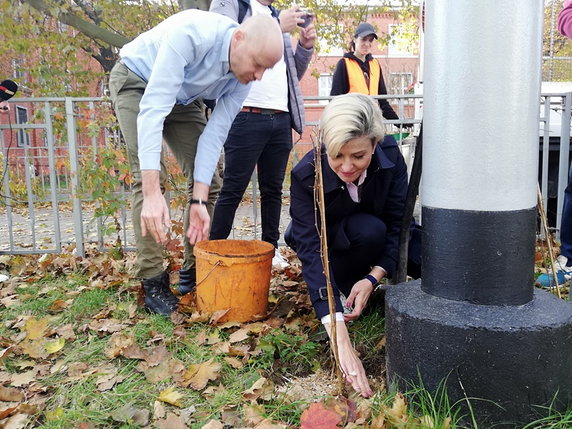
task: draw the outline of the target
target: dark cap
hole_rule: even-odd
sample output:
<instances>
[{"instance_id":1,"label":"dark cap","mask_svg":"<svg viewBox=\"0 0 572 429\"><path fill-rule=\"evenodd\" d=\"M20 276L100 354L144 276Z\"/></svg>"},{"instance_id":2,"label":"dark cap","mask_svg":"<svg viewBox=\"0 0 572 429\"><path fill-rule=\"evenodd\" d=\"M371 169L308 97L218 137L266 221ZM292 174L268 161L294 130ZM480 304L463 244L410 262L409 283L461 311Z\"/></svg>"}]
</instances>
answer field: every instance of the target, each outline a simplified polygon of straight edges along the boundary
<instances>
[{"instance_id":1,"label":"dark cap","mask_svg":"<svg viewBox=\"0 0 572 429\"><path fill-rule=\"evenodd\" d=\"M11 98L16 92L18 88L18 85L14 82L10 80L5 80L0 83L0 100L5 101Z\"/></svg>"},{"instance_id":2,"label":"dark cap","mask_svg":"<svg viewBox=\"0 0 572 429\"><path fill-rule=\"evenodd\" d=\"M371 24L367 23L360 23L356 29L354 37L365 37L369 35L373 35L377 40L378 37L373 26Z\"/></svg>"}]
</instances>

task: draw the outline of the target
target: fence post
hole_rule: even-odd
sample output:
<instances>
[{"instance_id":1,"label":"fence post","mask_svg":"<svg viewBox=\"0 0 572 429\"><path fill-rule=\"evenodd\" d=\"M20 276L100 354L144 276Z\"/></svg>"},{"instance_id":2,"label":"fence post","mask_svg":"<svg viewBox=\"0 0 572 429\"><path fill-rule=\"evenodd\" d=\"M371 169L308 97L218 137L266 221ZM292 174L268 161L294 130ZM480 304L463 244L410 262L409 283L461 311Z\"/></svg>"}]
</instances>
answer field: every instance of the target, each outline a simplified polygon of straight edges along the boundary
<instances>
[{"instance_id":1,"label":"fence post","mask_svg":"<svg viewBox=\"0 0 572 429\"><path fill-rule=\"evenodd\" d=\"M61 254L61 241L62 243L61 235L59 213L59 205L57 193L57 167L55 159L55 148L52 118L52 114L50 102L46 101L44 104L44 112L46 128L46 138L48 154L48 159L50 182L50 186L52 205L52 210L54 218L54 226L56 251Z\"/></svg>"},{"instance_id":2,"label":"fence post","mask_svg":"<svg viewBox=\"0 0 572 429\"><path fill-rule=\"evenodd\" d=\"M85 251L83 237L83 230L82 213L81 200L79 194L79 167L77 145L76 123L73 108L73 101L71 97L65 97L66 118L70 166L70 175L73 209L73 216L74 230L76 241L76 251L78 256L85 257Z\"/></svg>"},{"instance_id":3,"label":"fence post","mask_svg":"<svg viewBox=\"0 0 572 429\"><path fill-rule=\"evenodd\" d=\"M561 125L560 152L558 178L557 219L557 239L560 240L560 234L564 197L564 192L567 186L568 182L570 167L569 161L570 139L570 132L572 108L572 93L565 93L563 99L563 107Z\"/></svg>"}]
</instances>

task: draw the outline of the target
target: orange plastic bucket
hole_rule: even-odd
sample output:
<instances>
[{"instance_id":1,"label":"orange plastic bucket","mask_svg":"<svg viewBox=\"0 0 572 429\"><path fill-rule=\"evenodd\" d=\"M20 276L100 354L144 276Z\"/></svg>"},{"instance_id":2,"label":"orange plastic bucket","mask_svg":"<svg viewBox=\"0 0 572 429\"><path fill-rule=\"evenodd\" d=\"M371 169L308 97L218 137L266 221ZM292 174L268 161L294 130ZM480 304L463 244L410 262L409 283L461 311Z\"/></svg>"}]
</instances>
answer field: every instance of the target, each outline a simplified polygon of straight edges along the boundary
<instances>
[{"instance_id":1,"label":"orange plastic bucket","mask_svg":"<svg viewBox=\"0 0 572 429\"><path fill-rule=\"evenodd\" d=\"M272 244L257 240L212 240L198 242L193 249L196 260L197 288L196 293L198 311L211 313L220 310L230 309L219 321L223 322L230 321L242 322L261 318L266 315L272 262L275 250Z\"/></svg>"}]
</instances>

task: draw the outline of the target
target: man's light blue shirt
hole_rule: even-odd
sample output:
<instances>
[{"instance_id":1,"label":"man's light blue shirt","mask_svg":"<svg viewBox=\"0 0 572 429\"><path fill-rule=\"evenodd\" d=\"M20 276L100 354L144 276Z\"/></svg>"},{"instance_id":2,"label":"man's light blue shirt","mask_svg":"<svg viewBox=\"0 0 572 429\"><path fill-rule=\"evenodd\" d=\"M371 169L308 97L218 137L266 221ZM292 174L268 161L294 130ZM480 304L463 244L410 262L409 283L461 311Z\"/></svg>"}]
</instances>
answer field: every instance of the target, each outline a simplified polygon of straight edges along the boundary
<instances>
[{"instance_id":1,"label":"man's light blue shirt","mask_svg":"<svg viewBox=\"0 0 572 429\"><path fill-rule=\"evenodd\" d=\"M231 38L238 24L229 18L218 14L195 10L187 10L169 17L152 29L140 35L120 50L121 61L133 72L148 83L140 103L140 110L137 121L138 141L138 154L141 169L160 170L163 122L175 104L188 104L198 98L217 99L217 104L198 142L197 154L195 160L194 181L210 184L221 150L233 121L249 92L250 84L241 84L229 69L229 51Z\"/></svg>"}]
</instances>

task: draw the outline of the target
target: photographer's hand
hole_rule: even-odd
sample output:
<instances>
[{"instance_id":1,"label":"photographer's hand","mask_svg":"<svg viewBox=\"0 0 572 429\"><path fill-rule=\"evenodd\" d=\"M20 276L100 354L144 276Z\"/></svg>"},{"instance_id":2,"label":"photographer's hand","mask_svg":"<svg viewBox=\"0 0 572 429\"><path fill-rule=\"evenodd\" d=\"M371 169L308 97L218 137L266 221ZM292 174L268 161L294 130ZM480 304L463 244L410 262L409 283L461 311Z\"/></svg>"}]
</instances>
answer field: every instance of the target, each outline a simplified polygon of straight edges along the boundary
<instances>
[{"instance_id":1,"label":"photographer's hand","mask_svg":"<svg viewBox=\"0 0 572 429\"><path fill-rule=\"evenodd\" d=\"M313 23L311 23L305 28L301 28L300 35L300 43L304 48L309 49L313 48L317 37L317 34Z\"/></svg>"},{"instance_id":2,"label":"photographer's hand","mask_svg":"<svg viewBox=\"0 0 572 429\"><path fill-rule=\"evenodd\" d=\"M279 17L280 26L283 33L288 33L294 30L299 23L303 23L305 21L301 18L305 13L297 6L295 5L290 8L281 11Z\"/></svg>"}]
</instances>

